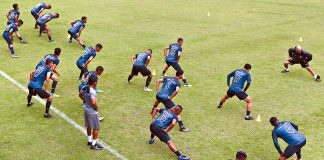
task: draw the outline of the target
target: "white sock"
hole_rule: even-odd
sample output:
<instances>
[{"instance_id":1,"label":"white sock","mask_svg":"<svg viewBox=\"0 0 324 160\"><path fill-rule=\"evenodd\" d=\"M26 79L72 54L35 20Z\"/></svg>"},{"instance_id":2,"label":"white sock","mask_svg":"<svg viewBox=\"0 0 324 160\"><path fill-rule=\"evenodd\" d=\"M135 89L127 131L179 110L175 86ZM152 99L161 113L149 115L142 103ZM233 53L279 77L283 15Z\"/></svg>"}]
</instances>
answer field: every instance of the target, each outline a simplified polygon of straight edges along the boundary
<instances>
[{"instance_id":1,"label":"white sock","mask_svg":"<svg viewBox=\"0 0 324 160\"><path fill-rule=\"evenodd\" d=\"M92 142L92 136L88 136L88 142Z\"/></svg>"},{"instance_id":2,"label":"white sock","mask_svg":"<svg viewBox=\"0 0 324 160\"><path fill-rule=\"evenodd\" d=\"M97 139L93 139L92 141L92 145L95 145L97 141Z\"/></svg>"},{"instance_id":3,"label":"white sock","mask_svg":"<svg viewBox=\"0 0 324 160\"><path fill-rule=\"evenodd\" d=\"M315 80L317 77L317 75L314 75Z\"/></svg>"},{"instance_id":4,"label":"white sock","mask_svg":"<svg viewBox=\"0 0 324 160\"><path fill-rule=\"evenodd\" d=\"M287 71L289 71L289 69L287 68L284 69Z\"/></svg>"}]
</instances>

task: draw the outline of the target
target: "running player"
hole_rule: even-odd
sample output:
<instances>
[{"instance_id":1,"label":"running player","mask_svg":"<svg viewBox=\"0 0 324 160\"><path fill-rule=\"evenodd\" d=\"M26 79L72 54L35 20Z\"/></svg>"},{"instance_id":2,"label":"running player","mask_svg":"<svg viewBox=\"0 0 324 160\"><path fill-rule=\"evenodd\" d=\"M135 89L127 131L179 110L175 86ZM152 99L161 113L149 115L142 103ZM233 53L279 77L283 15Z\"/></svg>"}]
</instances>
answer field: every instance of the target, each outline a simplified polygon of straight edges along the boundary
<instances>
[{"instance_id":1,"label":"running player","mask_svg":"<svg viewBox=\"0 0 324 160\"><path fill-rule=\"evenodd\" d=\"M229 88L226 95L221 99L219 104L218 107L219 109L222 108L223 103L229 98L233 98L231 97L236 96L241 100L243 100L247 102L246 113L245 120L253 120L254 118L250 116L250 114L252 107L252 100L248 95L246 92L249 87L251 83L251 77L249 72L251 69L251 65L249 64L245 64L244 69L239 69L232 72L227 76L227 83L229 87ZM230 84L230 80L232 76L233 77L232 84ZM247 82L247 83L244 89L243 88L246 80Z\"/></svg>"},{"instance_id":2,"label":"running player","mask_svg":"<svg viewBox=\"0 0 324 160\"><path fill-rule=\"evenodd\" d=\"M17 22L19 18L20 14L19 9L19 5L17 4L13 4L13 10L10 10L6 15L6 16L8 20L7 25L9 25L9 24Z\"/></svg>"},{"instance_id":3,"label":"running player","mask_svg":"<svg viewBox=\"0 0 324 160\"><path fill-rule=\"evenodd\" d=\"M46 9L51 9L51 5L47 4L46 4L43 2L37 5L31 10L31 14L32 14L36 21L35 25L35 29L38 29L37 20L40 16L41 13Z\"/></svg>"},{"instance_id":4,"label":"running player","mask_svg":"<svg viewBox=\"0 0 324 160\"><path fill-rule=\"evenodd\" d=\"M84 16L80 19L82 20L77 20L71 23L72 27L68 30L68 32L70 35L70 40L67 42L72 43L72 38L76 39L83 48L85 49L86 47L82 40L80 36L81 36L81 33L85 27L85 23L87 22L87 17Z\"/></svg>"},{"instance_id":5,"label":"running player","mask_svg":"<svg viewBox=\"0 0 324 160\"><path fill-rule=\"evenodd\" d=\"M142 52L134 55L131 57L131 61L133 65L132 71L128 77L128 83L130 83L130 82L133 77L133 76L137 76L139 72L143 75L141 76L148 76L146 82L144 89L144 91L152 91L152 90L148 88L153 76L151 72L147 67L151 59L152 51L153 50L149 49L145 52Z\"/></svg>"},{"instance_id":6,"label":"running player","mask_svg":"<svg viewBox=\"0 0 324 160\"><path fill-rule=\"evenodd\" d=\"M84 75L86 77L89 71L88 71L87 67L90 62L96 57L96 52L100 52L101 51L103 47L100 43L96 44L95 48L91 47L86 48L86 49L81 57L80 56L76 63L78 67L81 71L80 73L79 80L82 80L82 76Z\"/></svg>"},{"instance_id":7,"label":"running player","mask_svg":"<svg viewBox=\"0 0 324 160\"><path fill-rule=\"evenodd\" d=\"M152 122L150 126L151 135L151 139L149 140L149 144L153 144L154 142L154 136L157 136L162 142L166 143L171 151L177 155L178 159L179 160L189 160L190 158L183 155L179 152L168 134L169 131L174 127L178 120L177 118L181 113L183 109L180 105L178 105L168 109L166 109L154 108L152 115ZM156 115L159 111L160 115L155 119Z\"/></svg>"},{"instance_id":8,"label":"running player","mask_svg":"<svg viewBox=\"0 0 324 160\"><path fill-rule=\"evenodd\" d=\"M48 22L52 20L53 19L59 18L59 14L58 13L50 14L52 13L48 13L43 15L37 19L37 25L41 26L40 27L39 36L42 36L43 31L47 31L47 35L48 35L49 42L55 42L52 40L51 33L51 29L45 24Z\"/></svg>"},{"instance_id":9,"label":"running player","mask_svg":"<svg viewBox=\"0 0 324 160\"><path fill-rule=\"evenodd\" d=\"M164 49L164 55L166 60L166 64L167 64L164 68L162 73L162 77L163 77L167 76L165 74L169 67L172 66L177 72L180 71L184 72L183 71L180 66L179 63L180 58L182 51L183 40L182 38L178 38L177 43L172 44L165 48ZM187 82L184 75L183 75L182 79L185 87L190 87L193 86L188 83ZM167 52L167 51L169 51L168 55Z\"/></svg>"},{"instance_id":10,"label":"running player","mask_svg":"<svg viewBox=\"0 0 324 160\"><path fill-rule=\"evenodd\" d=\"M286 60L284 63L285 69L281 72L283 73L287 73L289 72L288 65L300 64L302 68L306 68L309 73L313 76L315 80L319 82L320 81L320 76L316 74L314 70L310 67L309 63L312 59L312 54L304 50L303 50L301 46L295 46L294 48L290 48L288 51L289 55L289 60Z\"/></svg>"},{"instance_id":11,"label":"running player","mask_svg":"<svg viewBox=\"0 0 324 160\"><path fill-rule=\"evenodd\" d=\"M12 43L13 38L12 34L15 32L15 33L22 44L26 44L27 42L24 41L21 37L19 32L18 31L18 27L22 26L23 25L23 21L21 19L17 21L17 22L9 24L6 28L4 32L3 33L3 37L6 41L8 45L8 47L11 52L11 57L13 58L17 58L20 56L15 55L13 45L13 41Z\"/></svg>"},{"instance_id":12,"label":"running player","mask_svg":"<svg viewBox=\"0 0 324 160\"><path fill-rule=\"evenodd\" d=\"M291 122L286 122L288 121L281 122L275 117L271 117L270 120L271 125L275 127L274 128L272 132L272 136L274 144L280 155L280 160L285 160L289 158L294 154L296 153L297 157L297 160L301 160L301 148L306 144L306 140L305 136L298 131L298 126L295 124ZM288 145L284 152L283 153L278 142L278 137L283 139Z\"/></svg>"},{"instance_id":13,"label":"running player","mask_svg":"<svg viewBox=\"0 0 324 160\"><path fill-rule=\"evenodd\" d=\"M79 97L85 102L84 105L84 114L85 126L87 129L88 141L87 145L91 146L90 149L97 150L101 150L104 148L98 144L97 145L97 140L99 132L100 127L100 123L98 115L98 111L97 100L96 94L95 87L97 83L97 78L95 77L90 77L87 86L82 88L81 92L79 93Z\"/></svg>"},{"instance_id":14,"label":"running player","mask_svg":"<svg viewBox=\"0 0 324 160\"><path fill-rule=\"evenodd\" d=\"M158 107L161 101L163 103L166 109L169 109L175 106L175 105L172 101L172 100L179 92L181 84L180 85L179 79L181 79L184 72L180 71L178 72L177 72L175 77L166 77L162 79L157 80L156 83L156 92L157 92L156 96L156 100L152 109L152 113L154 109L154 108ZM188 132L191 130L187 128L186 128L183 123L181 119L181 117L179 114L178 119L179 121L180 131L184 132ZM159 87L162 82L164 84L159 92Z\"/></svg>"},{"instance_id":15,"label":"running player","mask_svg":"<svg viewBox=\"0 0 324 160\"><path fill-rule=\"evenodd\" d=\"M41 66L37 68L35 73L32 79L29 83L28 85L29 93L27 99L27 107L30 107L35 103L31 102L32 96L34 96L37 94L39 97L48 99L47 100L46 105L46 109L44 114L44 118L56 118L48 113L51 105L52 99L52 98L51 94L47 92L48 90L49 81L51 77L52 73L50 67L51 69L53 65L53 61L50 59L46 59L45 65ZM45 87L44 89L42 88L44 83L45 80Z\"/></svg>"}]
</instances>

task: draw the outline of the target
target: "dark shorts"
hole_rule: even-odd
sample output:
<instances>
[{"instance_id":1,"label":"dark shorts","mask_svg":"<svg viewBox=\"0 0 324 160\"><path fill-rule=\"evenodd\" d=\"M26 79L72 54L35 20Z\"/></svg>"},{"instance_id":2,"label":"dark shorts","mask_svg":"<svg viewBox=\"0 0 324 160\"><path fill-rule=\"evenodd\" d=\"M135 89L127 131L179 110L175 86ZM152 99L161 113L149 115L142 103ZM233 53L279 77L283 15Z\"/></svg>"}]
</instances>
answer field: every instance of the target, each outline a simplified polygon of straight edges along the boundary
<instances>
[{"instance_id":1,"label":"dark shorts","mask_svg":"<svg viewBox=\"0 0 324 160\"><path fill-rule=\"evenodd\" d=\"M156 94L156 99L164 104L165 108L169 109L175 106L175 104L168 98L164 98L157 95Z\"/></svg>"},{"instance_id":2,"label":"dark shorts","mask_svg":"<svg viewBox=\"0 0 324 160\"><path fill-rule=\"evenodd\" d=\"M299 64L300 64L302 68L310 67L310 66L307 61L303 61L299 63L294 60L290 59L288 61L292 64L290 65Z\"/></svg>"},{"instance_id":3,"label":"dark shorts","mask_svg":"<svg viewBox=\"0 0 324 160\"><path fill-rule=\"evenodd\" d=\"M74 33L68 30L68 34L69 34L75 39L77 39L79 37L77 33Z\"/></svg>"},{"instance_id":4,"label":"dark shorts","mask_svg":"<svg viewBox=\"0 0 324 160\"><path fill-rule=\"evenodd\" d=\"M243 100L248 97L248 94L245 92L235 92L231 90L229 90L228 89L227 94L231 99L233 96L237 96L240 100Z\"/></svg>"},{"instance_id":5,"label":"dark shorts","mask_svg":"<svg viewBox=\"0 0 324 160\"><path fill-rule=\"evenodd\" d=\"M3 35L3 37L6 41L8 45L12 45L13 44L11 39L10 39L9 35L7 36L8 35Z\"/></svg>"},{"instance_id":6,"label":"dark shorts","mask_svg":"<svg viewBox=\"0 0 324 160\"><path fill-rule=\"evenodd\" d=\"M28 87L29 91L29 95L36 96L36 93L39 97L44 98L48 98L52 96L44 90L42 89L35 89Z\"/></svg>"},{"instance_id":7,"label":"dark shorts","mask_svg":"<svg viewBox=\"0 0 324 160\"><path fill-rule=\"evenodd\" d=\"M166 61L168 67L172 66L176 71L183 71L180 66L178 62L170 62Z\"/></svg>"},{"instance_id":8,"label":"dark shorts","mask_svg":"<svg viewBox=\"0 0 324 160\"><path fill-rule=\"evenodd\" d=\"M160 140L166 143L167 142L172 139L170 137L161 127L160 127L156 125L153 123L150 125L150 129L151 133L158 137Z\"/></svg>"},{"instance_id":9,"label":"dark shorts","mask_svg":"<svg viewBox=\"0 0 324 160\"><path fill-rule=\"evenodd\" d=\"M98 114L92 114L84 113L85 127L88 127L92 129L100 129L100 122L98 116Z\"/></svg>"},{"instance_id":10,"label":"dark shorts","mask_svg":"<svg viewBox=\"0 0 324 160\"><path fill-rule=\"evenodd\" d=\"M39 17L36 12L31 11L31 13L35 19L36 21Z\"/></svg>"},{"instance_id":11,"label":"dark shorts","mask_svg":"<svg viewBox=\"0 0 324 160\"><path fill-rule=\"evenodd\" d=\"M80 70L84 73L88 73L89 72L87 68L82 66L84 65L83 64L78 62L77 61L77 65Z\"/></svg>"},{"instance_id":12,"label":"dark shorts","mask_svg":"<svg viewBox=\"0 0 324 160\"><path fill-rule=\"evenodd\" d=\"M137 76L139 72L140 74L141 72L142 76L147 76L151 75L151 72L146 66L134 65L133 66L131 74L134 75L136 75Z\"/></svg>"},{"instance_id":13,"label":"dark shorts","mask_svg":"<svg viewBox=\"0 0 324 160\"><path fill-rule=\"evenodd\" d=\"M300 154L301 152L301 148L306 144L306 140L300 144L295 146L289 145L287 146L283 154L281 155L284 157L288 159L289 158L293 155L293 154L298 153Z\"/></svg>"},{"instance_id":14,"label":"dark shorts","mask_svg":"<svg viewBox=\"0 0 324 160\"><path fill-rule=\"evenodd\" d=\"M44 23L38 23L37 21L37 25L40 26L40 29L43 30L48 26Z\"/></svg>"}]
</instances>

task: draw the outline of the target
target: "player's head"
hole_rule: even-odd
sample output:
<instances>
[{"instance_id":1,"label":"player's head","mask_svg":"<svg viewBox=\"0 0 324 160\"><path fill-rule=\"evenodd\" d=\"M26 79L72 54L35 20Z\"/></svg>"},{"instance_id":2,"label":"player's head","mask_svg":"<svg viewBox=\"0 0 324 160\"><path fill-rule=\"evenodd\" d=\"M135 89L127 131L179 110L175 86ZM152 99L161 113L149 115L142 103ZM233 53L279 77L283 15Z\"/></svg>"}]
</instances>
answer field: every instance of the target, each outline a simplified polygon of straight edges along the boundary
<instances>
[{"instance_id":1,"label":"player's head","mask_svg":"<svg viewBox=\"0 0 324 160\"><path fill-rule=\"evenodd\" d=\"M279 122L278 118L276 117L271 117L270 120L270 122L272 126L276 126Z\"/></svg>"},{"instance_id":2,"label":"player's head","mask_svg":"<svg viewBox=\"0 0 324 160\"><path fill-rule=\"evenodd\" d=\"M86 16L82 16L81 19L82 22L85 23L87 22L87 17Z\"/></svg>"},{"instance_id":3,"label":"player's head","mask_svg":"<svg viewBox=\"0 0 324 160\"><path fill-rule=\"evenodd\" d=\"M152 49L148 49L146 52L150 54L152 54Z\"/></svg>"},{"instance_id":4,"label":"player's head","mask_svg":"<svg viewBox=\"0 0 324 160\"><path fill-rule=\"evenodd\" d=\"M183 70L178 71L176 72L176 76L178 79L182 79L183 74L184 74Z\"/></svg>"},{"instance_id":5,"label":"player's head","mask_svg":"<svg viewBox=\"0 0 324 160\"><path fill-rule=\"evenodd\" d=\"M58 47L54 49L54 53L56 56L60 56L61 51L62 50Z\"/></svg>"},{"instance_id":6,"label":"player's head","mask_svg":"<svg viewBox=\"0 0 324 160\"><path fill-rule=\"evenodd\" d=\"M247 155L245 151L243 150L239 150L236 154L236 160L246 160L247 159Z\"/></svg>"},{"instance_id":7,"label":"player's head","mask_svg":"<svg viewBox=\"0 0 324 160\"><path fill-rule=\"evenodd\" d=\"M248 71L251 70L252 66L251 65L247 63L247 64L244 65L244 69Z\"/></svg>"},{"instance_id":8,"label":"player's head","mask_svg":"<svg viewBox=\"0 0 324 160\"><path fill-rule=\"evenodd\" d=\"M97 84L97 82L98 78L93 76L91 76L88 81L88 84L91 86L96 86Z\"/></svg>"},{"instance_id":9,"label":"player's head","mask_svg":"<svg viewBox=\"0 0 324 160\"><path fill-rule=\"evenodd\" d=\"M46 9L51 9L51 5L50 4L46 4L46 8L45 6Z\"/></svg>"},{"instance_id":10,"label":"player's head","mask_svg":"<svg viewBox=\"0 0 324 160\"><path fill-rule=\"evenodd\" d=\"M52 59L48 58L47 57L45 64L49 67L51 68L53 66L53 62Z\"/></svg>"},{"instance_id":11,"label":"player's head","mask_svg":"<svg viewBox=\"0 0 324 160\"><path fill-rule=\"evenodd\" d=\"M97 75L101 75L104 70L105 69L101 66L98 66L96 69L96 73Z\"/></svg>"},{"instance_id":12,"label":"player's head","mask_svg":"<svg viewBox=\"0 0 324 160\"><path fill-rule=\"evenodd\" d=\"M182 39L184 38L178 38L178 40L177 41L180 46L182 46L184 40Z\"/></svg>"},{"instance_id":13,"label":"player's head","mask_svg":"<svg viewBox=\"0 0 324 160\"><path fill-rule=\"evenodd\" d=\"M17 4L13 4L13 9L15 10L19 10L19 5Z\"/></svg>"},{"instance_id":14,"label":"player's head","mask_svg":"<svg viewBox=\"0 0 324 160\"><path fill-rule=\"evenodd\" d=\"M181 105L177 105L173 107L173 109L176 114L176 115L180 115L183 109Z\"/></svg>"},{"instance_id":15,"label":"player's head","mask_svg":"<svg viewBox=\"0 0 324 160\"><path fill-rule=\"evenodd\" d=\"M300 46L295 46L295 49L296 53L301 53L302 49L302 47Z\"/></svg>"},{"instance_id":16,"label":"player's head","mask_svg":"<svg viewBox=\"0 0 324 160\"><path fill-rule=\"evenodd\" d=\"M53 14L54 18L59 18L59 13L55 13Z\"/></svg>"},{"instance_id":17,"label":"player's head","mask_svg":"<svg viewBox=\"0 0 324 160\"><path fill-rule=\"evenodd\" d=\"M24 21L23 23L23 20L19 19L16 23L17 26L19 26L23 25Z\"/></svg>"},{"instance_id":18,"label":"player's head","mask_svg":"<svg viewBox=\"0 0 324 160\"><path fill-rule=\"evenodd\" d=\"M95 50L96 52L100 52L102 50L103 46L99 43L97 45L96 43Z\"/></svg>"}]
</instances>

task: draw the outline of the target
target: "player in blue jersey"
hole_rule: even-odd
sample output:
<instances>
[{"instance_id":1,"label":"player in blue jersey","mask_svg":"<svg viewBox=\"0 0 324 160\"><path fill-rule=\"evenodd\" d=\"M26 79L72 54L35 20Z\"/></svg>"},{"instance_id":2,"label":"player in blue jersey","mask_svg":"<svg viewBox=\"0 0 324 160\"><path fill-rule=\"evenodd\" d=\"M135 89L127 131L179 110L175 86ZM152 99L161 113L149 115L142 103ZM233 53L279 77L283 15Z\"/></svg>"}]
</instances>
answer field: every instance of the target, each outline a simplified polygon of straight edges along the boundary
<instances>
[{"instance_id":1,"label":"player in blue jersey","mask_svg":"<svg viewBox=\"0 0 324 160\"><path fill-rule=\"evenodd\" d=\"M306 140L305 136L298 131L298 126L295 124L291 122L286 122L288 121L281 122L275 117L271 117L270 120L271 125L275 127L274 128L272 132L272 136L274 144L280 155L280 160L285 160L289 158L294 154L296 153L297 157L297 160L301 160L301 148L306 144ZM288 145L284 152L283 153L278 142L278 137L283 139Z\"/></svg>"},{"instance_id":2,"label":"player in blue jersey","mask_svg":"<svg viewBox=\"0 0 324 160\"><path fill-rule=\"evenodd\" d=\"M35 25L35 29L38 29L37 20L40 16L42 12L46 9L51 9L51 5L47 4L46 5L43 1L42 3L38 4L31 10L31 14L32 14L36 21Z\"/></svg>"},{"instance_id":3,"label":"player in blue jersey","mask_svg":"<svg viewBox=\"0 0 324 160\"><path fill-rule=\"evenodd\" d=\"M156 100L152 109L152 113L154 109L154 108L158 107L161 101L164 104L165 108L169 109L175 106L175 105L172 101L172 100L179 92L181 84L180 85L179 79L181 79L183 74L183 72L182 71L178 71L175 77L164 77L166 78L156 80L156 90L157 94L156 95ZM180 131L185 132L189 132L190 130L190 129L185 127L181 119L181 116L178 116ZM163 84L161 89L159 92L159 87L162 82Z\"/></svg>"},{"instance_id":4,"label":"player in blue jersey","mask_svg":"<svg viewBox=\"0 0 324 160\"><path fill-rule=\"evenodd\" d=\"M247 102L246 113L245 120L253 120L253 117L250 116L250 114L252 107L252 100L248 95L246 92L250 85L252 80L249 72L251 69L252 68L250 64L245 64L244 69L239 69L232 72L227 76L227 83L229 87L229 88L226 95L221 99L219 104L218 107L219 109L222 108L223 103L229 98L233 98L231 97L236 96L241 100L243 100ZM232 84L230 84L230 80L232 76L233 77ZM247 82L247 83L245 87L244 86L246 80Z\"/></svg>"},{"instance_id":5,"label":"player in blue jersey","mask_svg":"<svg viewBox=\"0 0 324 160\"><path fill-rule=\"evenodd\" d=\"M52 98L51 94L47 92L48 90L49 81L51 78L52 72L50 68L52 68L53 64L53 61L50 59L46 59L45 65L41 66L37 68L34 75L32 79L29 83L28 85L29 93L27 99L28 103L27 104L28 107L30 107L35 103L31 102L32 96L39 95L39 97L48 99L47 100L46 105L46 109L44 114L44 118L56 118L49 114L50 105L51 107ZM45 86L43 90L43 85L45 81Z\"/></svg>"},{"instance_id":6,"label":"player in blue jersey","mask_svg":"<svg viewBox=\"0 0 324 160\"><path fill-rule=\"evenodd\" d=\"M245 151L243 150L239 150L236 154L236 160L246 160L247 159L247 155Z\"/></svg>"},{"instance_id":7,"label":"player in blue jersey","mask_svg":"<svg viewBox=\"0 0 324 160\"><path fill-rule=\"evenodd\" d=\"M9 24L6 28L4 32L3 33L3 37L6 41L8 45L9 50L11 51L11 57L14 58L19 58L17 57L19 56L15 55L13 45L13 41L12 43L13 37L12 35L14 32L22 44L26 44L27 42L24 41L21 37L20 33L18 31L18 27L22 26L23 25L23 21L21 19L17 21L17 22Z\"/></svg>"},{"instance_id":8,"label":"player in blue jersey","mask_svg":"<svg viewBox=\"0 0 324 160\"><path fill-rule=\"evenodd\" d=\"M90 71L87 75L87 76L79 86L79 93L83 87L87 85L88 85L89 79L91 77L96 77L98 80L98 76L99 76L103 73L104 69L102 66L98 66L95 71ZM98 93L98 89L96 89L97 94Z\"/></svg>"},{"instance_id":9,"label":"player in blue jersey","mask_svg":"<svg viewBox=\"0 0 324 160\"><path fill-rule=\"evenodd\" d=\"M48 13L43 15L37 19L37 25L41 26L40 27L39 36L42 36L43 31L47 31L47 35L48 35L49 42L55 42L52 40L51 33L51 29L45 24L48 22L52 20L53 19L59 18L59 14L57 13L51 14L53 13Z\"/></svg>"},{"instance_id":10,"label":"player in blue jersey","mask_svg":"<svg viewBox=\"0 0 324 160\"><path fill-rule=\"evenodd\" d=\"M61 49L59 48L55 48L54 50L54 54L47 54L37 65L35 69L35 71L30 74L30 78L31 80L33 76L38 67L45 65L46 61L46 59L51 59L53 61L53 65L51 69L57 76L60 76L60 74L56 68L58 65L60 61L58 57L59 57L61 53ZM58 77L57 77L53 74L51 77L51 78L53 81L51 91L51 95L55 97L59 97L59 95L55 94L54 95L55 91L58 81Z\"/></svg>"},{"instance_id":11,"label":"player in blue jersey","mask_svg":"<svg viewBox=\"0 0 324 160\"><path fill-rule=\"evenodd\" d=\"M86 47L82 40L80 36L81 36L81 33L85 27L85 23L87 22L87 17L84 16L80 19L82 20L77 20L71 23L72 27L68 30L69 35L70 33L70 38L69 43L72 43L72 38L76 39L83 48L85 49Z\"/></svg>"},{"instance_id":12,"label":"player in blue jersey","mask_svg":"<svg viewBox=\"0 0 324 160\"><path fill-rule=\"evenodd\" d=\"M76 63L77 67L81 70L79 78L79 80L81 80L83 75L86 77L89 71L88 71L87 67L90 62L96 57L96 52L100 52L101 51L103 47L100 43L96 44L95 48L91 47L86 48L86 49L81 57L80 56Z\"/></svg>"},{"instance_id":13,"label":"player in blue jersey","mask_svg":"<svg viewBox=\"0 0 324 160\"><path fill-rule=\"evenodd\" d=\"M144 91L152 91L152 90L148 88L153 76L151 72L147 67L151 59L152 54L152 50L150 49L149 48L146 52L142 52L134 55L131 57L131 61L133 65L132 70L129 76L128 77L128 83L130 83L130 82L133 77L138 75L138 73L141 73L143 77L144 76L148 76L146 82L145 86L144 87Z\"/></svg>"},{"instance_id":14,"label":"player in blue jersey","mask_svg":"<svg viewBox=\"0 0 324 160\"><path fill-rule=\"evenodd\" d=\"M181 71L183 72L179 64L180 57L182 52L183 39L182 38L178 38L177 43L172 44L165 48L164 49L164 55L166 60L166 64L167 64L164 68L162 73L162 77L165 77L165 74L169 67L171 66L177 71L175 72ZM184 75L183 75L182 79L185 87L190 87L193 86L188 83L187 82ZM167 54L168 50L170 52Z\"/></svg>"},{"instance_id":15,"label":"player in blue jersey","mask_svg":"<svg viewBox=\"0 0 324 160\"><path fill-rule=\"evenodd\" d=\"M171 151L177 155L178 159L179 160L189 160L190 158L183 155L179 152L168 134L169 131L174 127L178 120L178 115L179 117L183 109L182 106L178 105L168 109L166 109L154 108L152 115L152 122L150 126L151 135L151 139L149 140L149 144L153 144L154 142L154 136L157 136L162 142L166 143ZM156 115L159 111L160 115L155 119Z\"/></svg>"},{"instance_id":16,"label":"player in blue jersey","mask_svg":"<svg viewBox=\"0 0 324 160\"><path fill-rule=\"evenodd\" d=\"M13 10L10 10L6 15L6 16L8 20L7 25L9 25L9 24L17 22L19 18L20 14L19 9L20 9L18 4L13 4Z\"/></svg>"},{"instance_id":17,"label":"player in blue jersey","mask_svg":"<svg viewBox=\"0 0 324 160\"><path fill-rule=\"evenodd\" d=\"M287 73L289 72L288 65L300 64L302 68L306 68L307 71L313 76L315 80L319 82L321 81L320 76L316 74L314 70L310 67L309 63L312 59L312 54L304 50L303 50L301 46L296 46L293 48L289 48L288 52L289 54L289 59L284 62L284 65L285 69L281 72L283 73Z\"/></svg>"}]
</instances>

